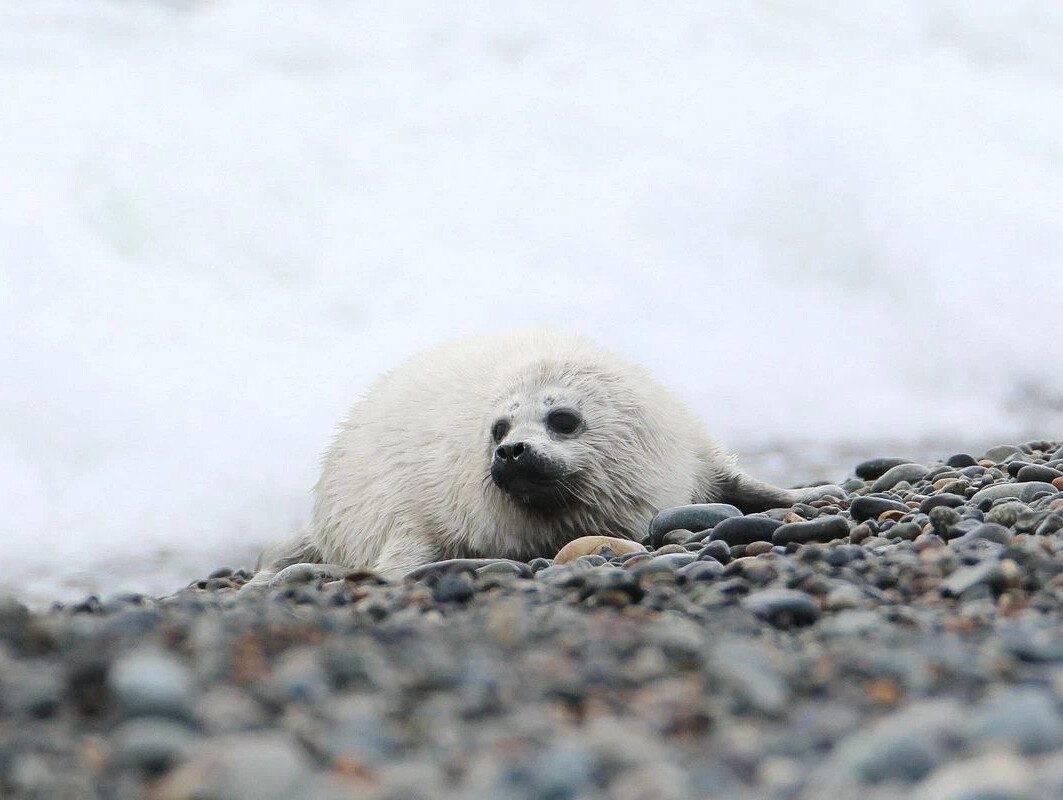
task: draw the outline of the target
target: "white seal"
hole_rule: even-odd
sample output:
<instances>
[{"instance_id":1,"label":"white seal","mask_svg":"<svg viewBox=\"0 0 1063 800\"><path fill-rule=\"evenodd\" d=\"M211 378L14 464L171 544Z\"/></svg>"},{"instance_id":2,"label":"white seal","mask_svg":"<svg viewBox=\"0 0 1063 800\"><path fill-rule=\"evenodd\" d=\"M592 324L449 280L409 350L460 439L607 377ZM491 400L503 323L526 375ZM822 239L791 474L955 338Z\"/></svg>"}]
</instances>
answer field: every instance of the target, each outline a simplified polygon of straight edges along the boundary
<instances>
[{"instance_id":1,"label":"white seal","mask_svg":"<svg viewBox=\"0 0 1063 800\"><path fill-rule=\"evenodd\" d=\"M287 565L303 562L369 567L395 578L423 563L449 558L476 557L527 559L552 556L568 542L586 534L604 534L636 540L644 538L650 518L660 509L698 502L728 502L749 513L784 506L819 495L816 490L783 490L741 474L732 458L714 442L694 413L642 369L582 338L545 331L511 331L468 338L419 354L376 381L343 423L326 455L310 523L297 538L273 546L266 554L257 583Z\"/></svg>"}]
</instances>

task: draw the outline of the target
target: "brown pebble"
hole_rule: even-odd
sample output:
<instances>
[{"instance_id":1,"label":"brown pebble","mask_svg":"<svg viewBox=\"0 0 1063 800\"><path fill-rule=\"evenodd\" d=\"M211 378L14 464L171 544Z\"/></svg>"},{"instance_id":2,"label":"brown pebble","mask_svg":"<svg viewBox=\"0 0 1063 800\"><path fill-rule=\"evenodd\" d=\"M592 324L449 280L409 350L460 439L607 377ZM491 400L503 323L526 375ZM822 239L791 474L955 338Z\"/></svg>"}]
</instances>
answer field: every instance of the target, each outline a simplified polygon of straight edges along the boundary
<instances>
[{"instance_id":1,"label":"brown pebble","mask_svg":"<svg viewBox=\"0 0 1063 800\"><path fill-rule=\"evenodd\" d=\"M1052 480L1052 484L1057 490L1063 491L1063 477L1058 477Z\"/></svg>"},{"instance_id":2,"label":"brown pebble","mask_svg":"<svg viewBox=\"0 0 1063 800\"><path fill-rule=\"evenodd\" d=\"M770 552L773 546L771 542L764 541L750 542L746 547L745 556L756 556L765 553Z\"/></svg>"},{"instance_id":3,"label":"brown pebble","mask_svg":"<svg viewBox=\"0 0 1063 800\"><path fill-rule=\"evenodd\" d=\"M907 513L898 509L892 509L883 512L877 517L878 521L883 522L889 520L899 521L908 514Z\"/></svg>"},{"instance_id":4,"label":"brown pebble","mask_svg":"<svg viewBox=\"0 0 1063 800\"><path fill-rule=\"evenodd\" d=\"M850 532L849 538L851 543L858 544L862 542L866 539L871 536L871 531L869 526L863 523L861 523L854 527Z\"/></svg>"},{"instance_id":5,"label":"brown pebble","mask_svg":"<svg viewBox=\"0 0 1063 800\"><path fill-rule=\"evenodd\" d=\"M690 552L684 546L677 544L667 544L655 550L655 555L661 555L677 553L685 553Z\"/></svg>"},{"instance_id":6,"label":"brown pebble","mask_svg":"<svg viewBox=\"0 0 1063 800\"><path fill-rule=\"evenodd\" d=\"M887 678L877 678L869 681L866 686L866 690L869 700L877 705L888 706L893 706L897 704L901 697L901 690L897 683L891 679Z\"/></svg>"},{"instance_id":7,"label":"brown pebble","mask_svg":"<svg viewBox=\"0 0 1063 800\"><path fill-rule=\"evenodd\" d=\"M585 555L598 555L606 546L618 555L636 552L640 553L646 552L646 548L639 543L630 540L606 536L596 535L581 537L567 543L557 554L554 559L554 564L562 564L567 563ZM680 547L676 552L687 552Z\"/></svg>"}]
</instances>

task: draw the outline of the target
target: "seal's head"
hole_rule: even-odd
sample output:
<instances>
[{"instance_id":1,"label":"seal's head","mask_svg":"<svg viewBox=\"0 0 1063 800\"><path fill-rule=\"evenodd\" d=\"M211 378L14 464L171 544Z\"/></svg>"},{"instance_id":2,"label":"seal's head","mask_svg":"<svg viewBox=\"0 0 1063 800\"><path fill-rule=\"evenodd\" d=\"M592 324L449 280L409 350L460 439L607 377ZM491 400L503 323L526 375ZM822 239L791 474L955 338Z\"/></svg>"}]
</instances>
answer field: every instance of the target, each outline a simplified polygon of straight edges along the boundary
<instances>
[{"instance_id":1,"label":"seal's head","mask_svg":"<svg viewBox=\"0 0 1063 800\"><path fill-rule=\"evenodd\" d=\"M630 411L636 407L624 386L608 373L589 371L585 365L563 364L526 366L499 397L484 427L489 480L517 507L538 517L563 515L579 507L596 506L611 499L618 478L622 482L628 471L623 464L638 449L637 440L646 434L645 420Z\"/></svg>"}]
</instances>

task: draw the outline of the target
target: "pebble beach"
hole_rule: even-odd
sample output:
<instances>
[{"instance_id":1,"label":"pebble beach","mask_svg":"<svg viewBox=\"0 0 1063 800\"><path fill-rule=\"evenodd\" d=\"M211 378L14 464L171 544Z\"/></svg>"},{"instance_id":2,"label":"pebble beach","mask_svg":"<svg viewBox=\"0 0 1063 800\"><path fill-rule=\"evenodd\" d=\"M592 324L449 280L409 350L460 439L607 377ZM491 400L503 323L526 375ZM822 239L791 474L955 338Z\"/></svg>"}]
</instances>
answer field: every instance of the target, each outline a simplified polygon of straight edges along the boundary
<instances>
[{"instance_id":1,"label":"pebble beach","mask_svg":"<svg viewBox=\"0 0 1063 800\"><path fill-rule=\"evenodd\" d=\"M918 462L882 457L856 464L836 496L752 516L720 503L660 511L640 544L598 535L574 541L553 557L524 562L484 559L438 562L391 583L370 571L296 564L263 585L247 586L251 569L224 567L166 598L124 593L32 610L14 597L0 598L0 796L15 798L309 798L651 799L909 797L919 800L1034 799L1063 796L1063 442L1037 441Z\"/></svg>"}]
</instances>

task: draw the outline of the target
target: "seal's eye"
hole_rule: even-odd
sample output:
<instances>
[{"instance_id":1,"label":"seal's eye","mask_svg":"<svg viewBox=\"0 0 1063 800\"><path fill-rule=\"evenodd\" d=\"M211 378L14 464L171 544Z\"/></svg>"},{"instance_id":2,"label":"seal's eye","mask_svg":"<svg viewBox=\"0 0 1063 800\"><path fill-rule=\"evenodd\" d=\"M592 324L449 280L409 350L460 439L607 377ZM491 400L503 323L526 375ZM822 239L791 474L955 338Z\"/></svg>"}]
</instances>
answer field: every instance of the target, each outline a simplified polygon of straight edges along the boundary
<instances>
[{"instance_id":1,"label":"seal's eye","mask_svg":"<svg viewBox=\"0 0 1063 800\"><path fill-rule=\"evenodd\" d=\"M560 409L549 412L546 421L549 428L554 431L563 434L572 434L578 429L582 421L579 413L573 410L565 409Z\"/></svg>"},{"instance_id":2,"label":"seal's eye","mask_svg":"<svg viewBox=\"0 0 1063 800\"><path fill-rule=\"evenodd\" d=\"M491 436L496 443L501 441L509 430L509 423L504 419L498 419L493 425L491 431Z\"/></svg>"}]
</instances>

